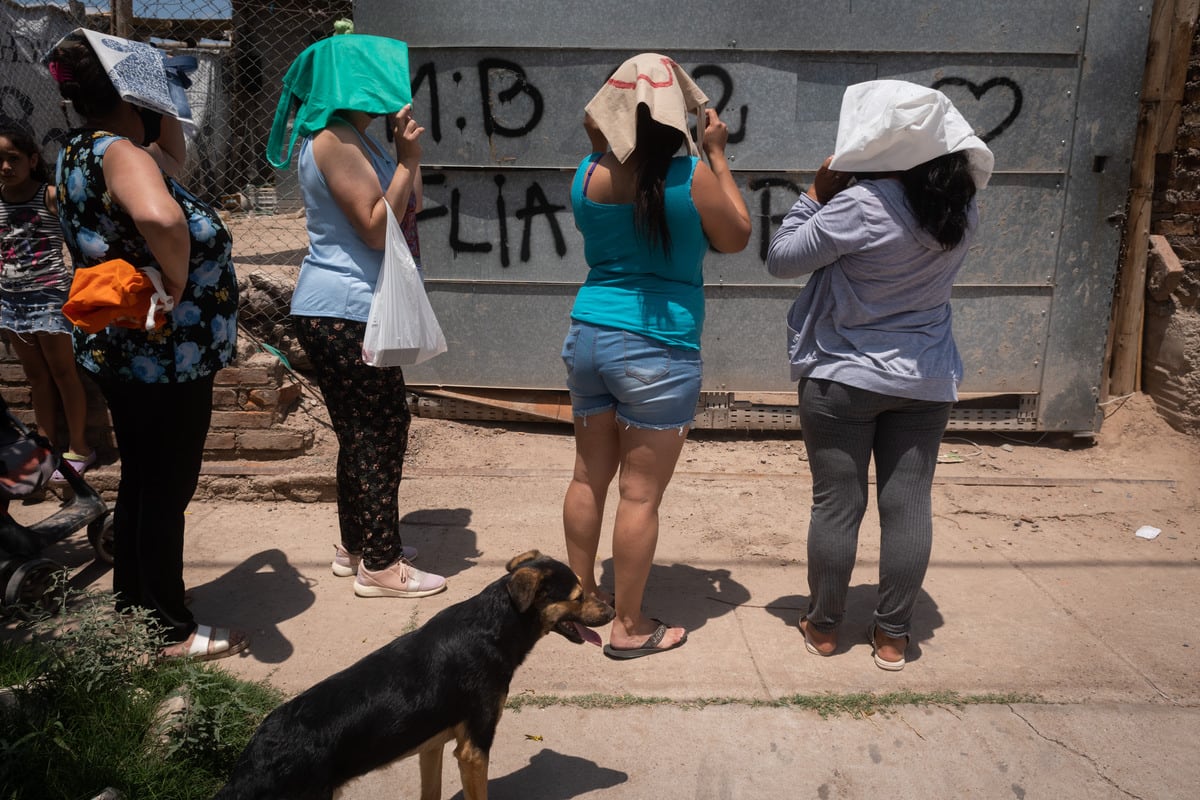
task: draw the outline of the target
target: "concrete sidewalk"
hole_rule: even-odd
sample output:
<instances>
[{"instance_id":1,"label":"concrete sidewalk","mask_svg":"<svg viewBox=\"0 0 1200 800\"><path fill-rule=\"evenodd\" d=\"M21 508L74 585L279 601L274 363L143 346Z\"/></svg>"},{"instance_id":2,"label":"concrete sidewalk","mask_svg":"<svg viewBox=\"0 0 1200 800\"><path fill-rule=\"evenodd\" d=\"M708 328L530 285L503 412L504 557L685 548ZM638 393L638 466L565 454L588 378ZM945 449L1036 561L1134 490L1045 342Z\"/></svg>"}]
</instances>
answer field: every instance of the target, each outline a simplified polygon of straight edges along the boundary
<instances>
[{"instance_id":1,"label":"concrete sidewalk","mask_svg":"<svg viewBox=\"0 0 1200 800\"><path fill-rule=\"evenodd\" d=\"M509 698L528 704L502 719L492 753L490 797L553 800L572 798L1148 798L1195 797L1200 780L1200 683L1197 670L1200 552L1193 521L1151 543L1132 536L1131 523L1104 505L1104 496L1137 491L1147 515L1190 519L1195 503L1166 482L1115 474L1046 484L1032 497L1028 487L977 489L952 475L935 490L935 551L916 615L908 668L891 674L874 667L864 635L874 603L878 529L865 522L840 649L832 659L808 655L796 627L807 594L803 539L810 499L803 474L714 475L680 468L664 504L660 544L646 599L648 611L690 630L687 646L667 654L621 663L552 635L541 642L516 675ZM496 580L510 557L533 547L562 559L561 500L569 473L540 465L490 470L486 465L469 472L431 467L408 469L402 489L405 543L420 547L419 566L448 576L449 591L423 600L362 600L328 569L338 526L333 504L195 502L189 515L187 573L199 621L247 628L253 639L248 654L214 663L248 679L264 679L294 694ZM908 705L859 717L844 714L826 718L790 697L900 692L927 698L955 692L967 702ZM418 796L417 763L411 759L351 784L346 799ZM89 558L82 534L48 554L83 567L76 580L104 589L109 575ZM443 796L462 797L457 769L447 753ZM1022 696L1029 700L978 704L971 697Z\"/></svg>"}]
</instances>

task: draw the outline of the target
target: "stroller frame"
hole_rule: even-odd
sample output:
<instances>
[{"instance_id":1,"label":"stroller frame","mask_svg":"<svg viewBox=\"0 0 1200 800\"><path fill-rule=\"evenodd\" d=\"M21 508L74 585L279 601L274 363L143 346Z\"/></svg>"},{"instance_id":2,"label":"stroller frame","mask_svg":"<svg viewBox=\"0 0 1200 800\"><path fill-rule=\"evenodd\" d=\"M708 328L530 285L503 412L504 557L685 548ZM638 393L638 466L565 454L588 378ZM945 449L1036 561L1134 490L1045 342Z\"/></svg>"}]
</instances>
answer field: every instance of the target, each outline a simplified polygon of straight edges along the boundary
<instances>
[{"instance_id":1,"label":"stroller frame","mask_svg":"<svg viewBox=\"0 0 1200 800\"><path fill-rule=\"evenodd\" d=\"M10 499L0 497L0 606L20 608L45 604L47 592L54 586L59 573L65 571L65 567L40 555L43 549L64 539L84 527L98 560L112 564L112 512L98 492L58 453L53 453L58 471L71 491L71 497L50 516L28 525L17 522L9 512ZM4 405L3 412L9 424L23 436L33 438L44 444L45 440L34 433Z\"/></svg>"}]
</instances>

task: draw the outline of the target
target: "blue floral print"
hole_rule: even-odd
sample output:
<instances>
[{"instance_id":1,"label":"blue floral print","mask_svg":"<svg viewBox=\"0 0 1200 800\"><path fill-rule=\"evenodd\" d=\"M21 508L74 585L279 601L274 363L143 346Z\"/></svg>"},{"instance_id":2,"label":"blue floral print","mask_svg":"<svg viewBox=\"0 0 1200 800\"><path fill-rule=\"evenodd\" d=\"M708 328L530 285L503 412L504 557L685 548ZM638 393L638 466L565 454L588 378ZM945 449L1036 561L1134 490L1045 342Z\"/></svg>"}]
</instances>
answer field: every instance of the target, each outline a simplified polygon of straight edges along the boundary
<instances>
[{"instance_id":1,"label":"blue floral print","mask_svg":"<svg viewBox=\"0 0 1200 800\"><path fill-rule=\"evenodd\" d=\"M111 326L93 335L74 330L76 359L86 369L99 376L144 383L186 382L211 375L231 362L236 342L238 291L231 255L232 244L229 232L216 212L164 173L166 188L185 213L191 238L188 280L180 303L168 317L166 324L153 331ZM159 266L127 212L118 206L108 191L103 172L103 155L109 146L122 138L106 132L75 130L60 151L56 174L60 202L59 213L65 240L78 270L111 259L122 258L137 266Z\"/></svg>"},{"instance_id":2,"label":"blue floral print","mask_svg":"<svg viewBox=\"0 0 1200 800\"><path fill-rule=\"evenodd\" d=\"M191 301L184 301L174 310L174 321L177 326L189 326L198 324L201 320L201 312L199 306L195 303Z\"/></svg>"},{"instance_id":3,"label":"blue floral print","mask_svg":"<svg viewBox=\"0 0 1200 800\"><path fill-rule=\"evenodd\" d=\"M108 243L99 233L85 228L80 228L74 236L80 252L89 259L98 261L103 259L108 249Z\"/></svg>"}]
</instances>

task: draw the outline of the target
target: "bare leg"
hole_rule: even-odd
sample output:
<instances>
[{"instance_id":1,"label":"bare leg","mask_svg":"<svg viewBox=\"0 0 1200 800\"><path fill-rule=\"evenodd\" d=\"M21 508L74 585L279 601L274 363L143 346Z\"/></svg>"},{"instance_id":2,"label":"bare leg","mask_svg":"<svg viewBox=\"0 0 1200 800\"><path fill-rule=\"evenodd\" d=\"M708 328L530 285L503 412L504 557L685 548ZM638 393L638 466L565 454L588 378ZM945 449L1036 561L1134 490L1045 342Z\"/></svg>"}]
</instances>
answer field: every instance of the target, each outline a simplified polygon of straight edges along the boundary
<instances>
[{"instance_id":1,"label":"bare leg","mask_svg":"<svg viewBox=\"0 0 1200 800\"><path fill-rule=\"evenodd\" d=\"M37 338L62 403L68 427L69 449L80 456L90 455L92 449L86 438L87 406L86 393L76 365L71 337L66 334L42 334Z\"/></svg>"},{"instance_id":2,"label":"bare leg","mask_svg":"<svg viewBox=\"0 0 1200 800\"><path fill-rule=\"evenodd\" d=\"M51 371L39 343L39 337L35 334L18 335L8 331L7 336L9 342L22 364L31 389L31 403L38 430L45 437L56 447L65 446L67 442L60 442L57 429L58 411L58 395Z\"/></svg>"},{"instance_id":3,"label":"bare leg","mask_svg":"<svg viewBox=\"0 0 1200 800\"><path fill-rule=\"evenodd\" d=\"M614 410L575 419L576 457L573 476L566 493L563 506L563 517L568 563L579 578L585 593L596 594L595 565L607 493L619 463L619 441Z\"/></svg>"},{"instance_id":4,"label":"bare leg","mask_svg":"<svg viewBox=\"0 0 1200 800\"><path fill-rule=\"evenodd\" d=\"M658 624L642 613L643 597L657 543L659 524L659 507L685 441L688 429L652 430L618 426L620 445L620 499L616 515L613 538L616 603L616 614L610 636L610 644L617 649L641 646ZM687 632L682 628L670 628L658 646L668 648L679 642Z\"/></svg>"}]
</instances>

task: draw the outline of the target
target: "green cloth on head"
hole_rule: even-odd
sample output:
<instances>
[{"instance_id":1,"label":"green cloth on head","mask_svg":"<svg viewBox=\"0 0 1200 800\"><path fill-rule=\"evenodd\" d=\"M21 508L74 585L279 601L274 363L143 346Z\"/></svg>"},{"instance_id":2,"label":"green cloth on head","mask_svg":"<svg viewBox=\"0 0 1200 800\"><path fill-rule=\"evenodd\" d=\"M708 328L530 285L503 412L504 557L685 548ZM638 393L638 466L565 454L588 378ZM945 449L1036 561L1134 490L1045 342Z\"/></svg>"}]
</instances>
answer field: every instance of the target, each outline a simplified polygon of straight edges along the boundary
<instances>
[{"instance_id":1,"label":"green cloth on head","mask_svg":"<svg viewBox=\"0 0 1200 800\"><path fill-rule=\"evenodd\" d=\"M293 147L299 136L310 136L325 128L337 111L342 110L381 114L395 113L411 102L411 91L407 44L400 40L364 34L346 34L329 37L313 44L296 57L283 78L283 88L267 144L267 159L275 168L286 169L290 163ZM294 117L290 138L287 133L288 123Z\"/></svg>"}]
</instances>

